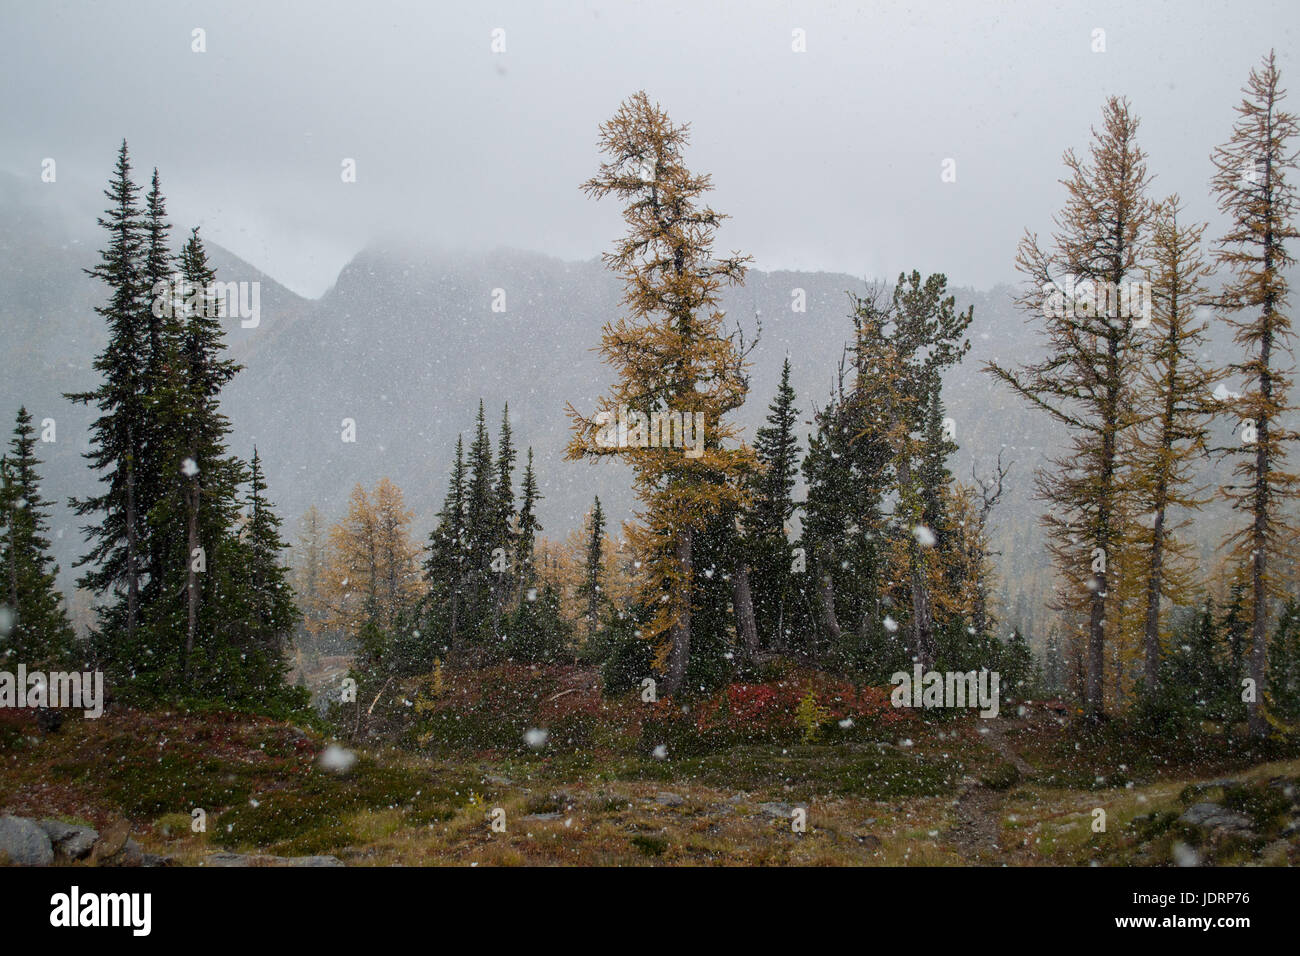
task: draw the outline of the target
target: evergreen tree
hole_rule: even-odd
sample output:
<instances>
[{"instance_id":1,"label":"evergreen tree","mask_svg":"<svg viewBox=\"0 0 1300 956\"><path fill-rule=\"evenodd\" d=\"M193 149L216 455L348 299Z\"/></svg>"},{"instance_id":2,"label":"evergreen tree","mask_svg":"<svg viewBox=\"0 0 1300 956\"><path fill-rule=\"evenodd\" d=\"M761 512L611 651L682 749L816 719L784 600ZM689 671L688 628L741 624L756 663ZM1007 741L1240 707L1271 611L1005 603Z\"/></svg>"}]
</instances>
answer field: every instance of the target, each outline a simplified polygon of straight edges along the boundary
<instances>
[{"instance_id":1,"label":"evergreen tree","mask_svg":"<svg viewBox=\"0 0 1300 956\"><path fill-rule=\"evenodd\" d=\"M96 515L96 521L83 527L90 550L75 566L87 568L78 585L95 594L114 594L118 600L101 611L100 628L110 640L105 655L130 667L130 662L143 656L136 645L142 575L146 574L142 528L139 456L145 428L145 378L149 325L149 307L141 264L144 245L144 227L138 202L139 187L133 183L126 141L119 149L114 175L105 193L111 205L98 221L110 237L97 266L86 271L108 287L107 302L95 310L108 324L108 342L93 364L102 381L94 391L67 395L72 402L96 406L100 414L91 426L91 451L84 455L105 485L99 494L70 502L78 516Z\"/></svg>"},{"instance_id":2,"label":"evergreen tree","mask_svg":"<svg viewBox=\"0 0 1300 956\"><path fill-rule=\"evenodd\" d=\"M1276 569L1278 556L1292 551L1300 530L1287 514L1287 504L1300 496L1300 477L1286 470L1287 449L1300 436L1285 425L1290 414L1288 360L1292 358L1292 323L1286 312L1288 293L1287 271L1296 263L1286 244L1297 237L1295 186L1289 178L1297 163L1290 143L1300 129L1295 115L1281 107L1285 95L1272 51L1259 69L1252 69L1229 143L1215 150L1213 187L1221 210L1230 220L1228 232L1219 240L1217 261L1231 273L1219 302L1246 356L1230 368L1245 379L1242 396L1236 404L1242 442L1228 451L1240 460L1233 471L1237 481L1223 488L1228 501L1249 516L1249 523L1228 538L1235 557L1250 564L1251 640L1248 671L1257 688L1263 688L1267 670L1267 631L1271 605L1279 594ZM1247 706L1251 735L1266 735L1268 725L1257 698Z\"/></svg>"},{"instance_id":3,"label":"evergreen tree","mask_svg":"<svg viewBox=\"0 0 1300 956\"><path fill-rule=\"evenodd\" d=\"M145 202L142 243L141 282L148 295L143 380L145 397L139 445L137 500L143 528L147 533L150 513L165 493L164 487L170 477L165 460L167 449L166 423L160 420L165 414L165 398L171 385L169 363L172 359L176 328L172 306L175 294L173 275L177 265L170 247L171 226L166 217L165 200L161 192L159 173L155 167ZM166 563L169 550L166 534L146 534L146 563L151 593L143 596L144 603L151 603L171 578Z\"/></svg>"},{"instance_id":4,"label":"evergreen tree","mask_svg":"<svg viewBox=\"0 0 1300 956\"><path fill-rule=\"evenodd\" d=\"M584 619L587 629L586 640L590 642L598 630L600 619L600 609L602 601L602 588L605 518L600 499L596 495L589 519L583 577L576 594L584 610Z\"/></svg>"},{"instance_id":5,"label":"evergreen tree","mask_svg":"<svg viewBox=\"0 0 1300 956\"><path fill-rule=\"evenodd\" d=\"M486 426L483 404L480 400L474 440L469 450L465 510L465 540L466 620L467 632L475 635L488 619L491 584L494 576L492 568L494 558L493 549L499 546L494 533L496 508L493 486L493 464L490 437Z\"/></svg>"},{"instance_id":6,"label":"evergreen tree","mask_svg":"<svg viewBox=\"0 0 1300 956\"><path fill-rule=\"evenodd\" d=\"M492 579L493 601L493 634L499 636L501 611L511 589L511 578L518 579L519 569L514 563L514 544L515 532L512 526L515 519L513 483L513 473L516 455L513 445L509 419L508 403L504 407L496 463L496 481L493 489L494 501L492 519L494 552L498 547L507 560L505 569L494 573Z\"/></svg>"},{"instance_id":7,"label":"evergreen tree","mask_svg":"<svg viewBox=\"0 0 1300 956\"><path fill-rule=\"evenodd\" d=\"M1272 710L1283 720L1289 722L1300 721L1300 602L1292 597L1283 609L1270 644L1269 652L1268 697Z\"/></svg>"},{"instance_id":8,"label":"evergreen tree","mask_svg":"<svg viewBox=\"0 0 1300 956\"><path fill-rule=\"evenodd\" d=\"M448 648L454 650L463 616L463 595L466 551L466 467L462 437L458 435L454 461L447 494L438 515L438 524L429 535L426 560L424 564L425 575L430 587L429 602L433 616L425 625L431 632L441 623L445 628Z\"/></svg>"},{"instance_id":9,"label":"evergreen tree","mask_svg":"<svg viewBox=\"0 0 1300 956\"><path fill-rule=\"evenodd\" d=\"M220 409L220 393L242 367L223 356L225 346L219 306L210 289L216 278L196 227L181 250L180 279L174 292L173 318L166 339L169 353L163 366L168 376L154 398L157 445L154 456L161 482L149 519L171 546L173 558L161 560L161 568L185 568L184 581L164 580L156 599L155 618L164 636L176 622L168 610L178 589L185 593L184 645L180 658L181 680L189 682L202 605L215 582L200 580L209 559L224 540L234 534L239 512L239 487L246 475L243 464L226 453L230 422Z\"/></svg>"},{"instance_id":10,"label":"evergreen tree","mask_svg":"<svg viewBox=\"0 0 1300 956\"><path fill-rule=\"evenodd\" d=\"M799 466L799 441L795 431L798 413L794 403L796 396L790 384L790 364L788 356L784 361L779 385L764 426L758 428L754 447L759 466L756 470L754 501L748 520L755 573L755 612L761 636L769 646L784 647L786 642L787 610L792 598L792 557L787 532L796 507L793 497Z\"/></svg>"},{"instance_id":11,"label":"evergreen tree","mask_svg":"<svg viewBox=\"0 0 1300 956\"><path fill-rule=\"evenodd\" d=\"M534 555L538 532L543 530L536 514L536 504L542 497L539 492L533 465L533 449L529 447L522 486L522 501L518 517L518 525L515 545L516 549L514 561L521 598L525 598L535 587Z\"/></svg>"},{"instance_id":12,"label":"evergreen tree","mask_svg":"<svg viewBox=\"0 0 1300 956\"><path fill-rule=\"evenodd\" d=\"M298 618L298 612L282 555L287 546L280 536L281 520L264 494L267 488L258 453L255 447L250 465L247 503L247 519L242 536L250 555L246 570L251 614L245 622L249 648L260 653L272 672L268 687L283 682L287 641Z\"/></svg>"},{"instance_id":13,"label":"evergreen tree","mask_svg":"<svg viewBox=\"0 0 1300 956\"><path fill-rule=\"evenodd\" d=\"M46 536L50 503L41 496L37 469L41 463L35 456L35 432L30 415L24 406L19 411L7 455L0 460L0 570L4 574L0 587L0 604L8 606L9 630L1 634L0 657L11 671L18 662L33 670L46 670L74 664L74 634L55 584L58 570L49 553L50 543Z\"/></svg>"}]
</instances>

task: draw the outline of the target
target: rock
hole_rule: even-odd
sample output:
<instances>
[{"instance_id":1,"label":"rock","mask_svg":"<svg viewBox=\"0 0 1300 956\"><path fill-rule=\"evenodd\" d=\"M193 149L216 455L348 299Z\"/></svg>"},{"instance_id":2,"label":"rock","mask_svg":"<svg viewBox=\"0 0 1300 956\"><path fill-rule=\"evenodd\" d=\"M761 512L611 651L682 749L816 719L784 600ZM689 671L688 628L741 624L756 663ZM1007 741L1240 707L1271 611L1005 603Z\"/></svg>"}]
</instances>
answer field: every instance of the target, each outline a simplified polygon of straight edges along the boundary
<instances>
[{"instance_id":1,"label":"rock","mask_svg":"<svg viewBox=\"0 0 1300 956\"><path fill-rule=\"evenodd\" d=\"M80 860L89 855L99 837L99 833L92 828L68 824L54 819L41 820L39 825L48 836L57 855L67 860Z\"/></svg>"},{"instance_id":2,"label":"rock","mask_svg":"<svg viewBox=\"0 0 1300 956\"><path fill-rule=\"evenodd\" d=\"M796 806L790 804L778 802L767 802L758 805L760 811L767 816L774 818L785 819L789 819L793 812Z\"/></svg>"},{"instance_id":3,"label":"rock","mask_svg":"<svg viewBox=\"0 0 1300 956\"><path fill-rule=\"evenodd\" d=\"M40 826L28 819L11 816L0 816L0 860L13 865L36 866L50 866L54 860L54 851L49 836Z\"/></svg>"},{"instance_id":4,"label":"rock","mask_svg":"<svg viewBox=\"0 0 1300 956\"><path fill-rule=\"evenodd\" d=\"M1250 835L1252 822L1248 816L1212 803L1198 803L1188 808L1179 819L1180 822L1201 827L1208 830L1243 835Z\"/></svg>"},{"instance_id":5,"label":"rock","mask_svg":"<svg viewBox=\"0 0 1300 956\"><path fill-rule=\"evenodd\" d=\"M559 820L563 815L558 812L545 812L526 815L520 818L523 821L550 821Z\"/></svg>"},{"instance_id":6,"label":"rock","mask_svg":"<svg viewBox=\"0 0 1300 956\"><path fill-rule=\"evenodd\" d=\"M123 850L130 838L130 825L123 820L106 826L95 845L90 856L92 863L99 864L111 859Z\"/></svg>"},{"instance_id":7,"label":"rock","mask_svg":"<svg viewBox=\"0 0 1300 956\"><path fill-rule=\"evenodd\" d=\"M683 805L685 801L681 795L669 792L660 792L656 794L655 802L660 805L673 807Z\"/></svg>"},{"instance_id":8,"label":"rock","mask_svg":"<svg viewBox=\"0 0 1300 956\"><path fill-rule=\"evenodd\" d=\"M144 853L136 841L128 836L119 849L113 853L100 853L96 861L100 866L115 867L135 867L143 865Z\"/></svg>"},{"instance_id":9,"label":"rock","mask_svg":"<svg viewBox=\"0 0 1300 956\"><path fill-rule=\"evenodd\" d=\"M323 855L296 857L283 857L271 855L220 852L208 856L203 865L213 867L236 867L251 866L274 867L340 867L345 865L337 857L330 855Z\"/></svg>"}]
</instances>

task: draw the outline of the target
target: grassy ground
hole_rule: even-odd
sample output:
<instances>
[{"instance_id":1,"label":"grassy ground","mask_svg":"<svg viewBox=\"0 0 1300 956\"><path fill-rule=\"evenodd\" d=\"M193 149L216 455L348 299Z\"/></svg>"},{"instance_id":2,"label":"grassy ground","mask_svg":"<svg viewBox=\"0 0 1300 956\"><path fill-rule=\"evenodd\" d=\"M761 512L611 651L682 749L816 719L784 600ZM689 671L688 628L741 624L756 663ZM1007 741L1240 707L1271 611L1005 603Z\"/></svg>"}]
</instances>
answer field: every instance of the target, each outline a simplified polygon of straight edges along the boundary
<instances>
[{"instance_id":1,"label":"grassy ground","mask_svg":"<svg viewBox=\"0 0 1300 956\"><path fill-rule=\"evenodd\" d=\"M346 773L325 771L317 760L332 734L247 715L111 712L97 721L71 720L56 735L41 735L28 713L0 712L0 810L23 816L61 818L102 828L126 820L141 847L192 865L218 849L291 855L330 853L353 865L507 864L872 865L1047 864L1168 865L1179 852L1216 863L1300 864L1300 835L1282 832L1295 811L1276 801L1281 785L1300 782L1300 750L1284 741L1253 752L1208 735L1155 743L1106 727L1087 729L1039 703L1007 708L999 719L863 721L846 728L831 720L811 738L779 721L763 734L740 737L649 717L637 699L601 701L587 671L559 669L451 680L437 707L425 707L419 686L393 687L367 715L365 705L340 715L339 743L358 758ZM1250 814L1256 825L1248 838L1218 839L1176 821L1189 801L1221 800ZM521 742L520 726L548 726L549 741L536 751ZM197 807L206 812L206 832L193 833L190 814ZM492 685L492 707L475 694ZM1105 831L1096 830L1097 810L1105 812Z\"/></svg>"}]
</instances>

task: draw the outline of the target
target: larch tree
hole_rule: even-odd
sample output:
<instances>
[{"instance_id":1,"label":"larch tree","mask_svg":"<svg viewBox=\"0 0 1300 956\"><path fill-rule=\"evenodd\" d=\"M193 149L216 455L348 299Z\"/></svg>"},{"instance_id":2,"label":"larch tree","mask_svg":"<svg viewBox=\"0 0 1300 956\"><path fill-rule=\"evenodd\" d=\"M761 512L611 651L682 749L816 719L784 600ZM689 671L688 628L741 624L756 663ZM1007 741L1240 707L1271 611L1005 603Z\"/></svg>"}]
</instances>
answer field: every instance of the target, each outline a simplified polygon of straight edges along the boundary
<instances>
[{"instance_id":1,"label":"larch tree","mask_svg":"<svg viewBox=\"0 0 1300 956\"><path fill-rule=\"evenodd\" d=\"M315 504L308 507L299 520L296 551L295 588L302 611L302 629L313 638L317 637L323 628L324 612L322 590L327 554L324 520Z\"/></svg>"},{"instance_id":2,"label":"larch tree","mask_svg":"<svg viewBox=\"0 0 1300 956\"><path fill-rule=\"evenodd\" d=\"M1300 490L1300 477L1286 469L1287 447L1299 436L1284 423L1293 408L1289 403L1289 367L1293 359L1287 271L1295 262L1286 245L1297 236L1295 187L1290 178L1298 158L1290 144L1297 132L1297 117L1281 106L1285 96L1273 52L1250 74L1229 142L1215 150L1213 188L1230 227L1217 243L1217 263L1229 273L1219 305L1246 355L1229 367L1243 382L1241 397L1236 403L1241 442L1229 452L1238 462L1224 493L1234 507L1249 515L1249 523L1228 539L1236 558L1250 567L1249 596L1252 622L1248 670L1257 692L1247 702L1249 730L1254 737L1266 734L1268 724L1259 702L1267 672L1267 629L1276 590L1274 564L1279 554L1293 548L1299 531L1284 511Z\"/></svg>"},{"instance_id":3,"label":"larch tree","mask_svg":"<svg viewBox=\"0 0 1300 956\"><path fill-rule=\"evenodd\" d=\"M1037 323L1048 350L1045 358L1013 370L991 361L986 368L1034 406L1046 412L1071 435L1069 451L1038 471L1037 492L1050 506L1043 519L1050 538L1049 547L1066 588L1060 594L1066 606L1087 608L1085 705L1092 716L1104 714L1104 677L1110 576L1107 563L1116 558L1126 535L1119 514L1126 476L1120 450L1125 435L1134 422L1132 396L1138 347L1133 306L1133 283L1142 279L1143 255L1152 215L1145 155L1137 143L1138 120L1126 100L1112 97L1104 108L1102 128L1093 130L1089 161L1069 150L1065 153L1067 202L1056 220L1057 232L1046 248L1028 231L1020 244L1017 266L1030 282L1018 302Z\"/></svg>"},{"instance_id":4,"label":"larch tree","mask_svg":"<svg viewBox=\"0 0 1300 956\"><path fill-rule=\"evenodd\" d=\"M590 417L569 407L575 430L567 453L570 460L620 454L633 466L635 491L643 508L628 537L644 560L643 598L654 611L642 634L661 645L655 662L665 671L665 689L674 694L682 688L690 658L694 540L714 517L742 509L750 500L746 479L755 459L725 416L743 404L748 387L743 342L726 332L718 294L723 285L742 283L748 257L713 258L714 233L725 217L700 201L711 188L710 176L693 174L684 163L690 127L676 124L641 91L624 101L613 118L600 127L599 146L606 157L597 174L583 185L584 192L598 199L610 195L624 201L623 217L629 231L603 261L623 278L626 315L603 326L601 353L617 372L617 382ZM681 441L657 442L658 447L614 439L621 417L634 415L663 437L675 419ZM682 449L692 424L699 448Z\"/></svg>"},{"instance_id":5,"label":"larch tree","mask_svg":"<svg viewBox=\"0 0 1300 956\"><path fill-rule=\"evenodd\" d=\"M1157 690L1161 652L1161 600L1184 604L1191 599L1187 570L1190 554L1176 534L1208 499L1194 486L1192 468L1196 456L1208 453L1209 426L1217 404L1212 393L1222 374L1202 362L1208 324L1200 315L1209 302L1206 284L1211 272L1200 251L1205 224L1183 223L1181 199L1173 194L1155 209L1151 235L1151 324L1143 336L1144 360L1135 401L1139 421L1127 436L1131 447L1124 452L1133 469L1132 492L1137 513L1148 520L1135 523L1136 561L1140 562L1143 682L1148 694Z\"/></svg>"}]
</instances>

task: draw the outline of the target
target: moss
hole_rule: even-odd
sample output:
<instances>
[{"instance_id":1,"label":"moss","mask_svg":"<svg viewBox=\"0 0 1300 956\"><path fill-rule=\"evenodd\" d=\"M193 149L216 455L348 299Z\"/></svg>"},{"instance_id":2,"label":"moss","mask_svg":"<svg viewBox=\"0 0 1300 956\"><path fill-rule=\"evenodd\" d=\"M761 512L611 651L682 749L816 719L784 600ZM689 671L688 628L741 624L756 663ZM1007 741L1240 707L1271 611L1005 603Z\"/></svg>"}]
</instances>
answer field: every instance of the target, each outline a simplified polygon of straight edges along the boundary
<instances>
[{"instance_id":1,"label":"moss","mask_svg":"<svg viewBox=\"0 0 1300 956\"><path fill-rule=\"evenodd\" d=\"M400 767L385 766L363 756L348 774L339 776L314 770L291 789L276 790L236 804L220 816L212 839L223 847L255 846L275 848L283 852L317 853L346 846L355 840L351 828L343 821L363 811L402 810L406 824L418 825L451 819L472 788L468 778L456 789L444 783L436 786L428 774Z\"/></svg>"},{"instance_id":2,"label":"moss","mask_svg":"<svg viewBox=\"0 0 1300 956\"><path fill-rule=\"evenodd\" d=\"M1279 789L1261 785L1226 786L1223 797L1223 805L1231 809L1245 814L1251 818L1256 829L1267 830L1284 814L1290 810L1291 802Z\"/></svg>"},{"instance_id":3,"label":"moss","mask_svg":"<svg viewBox=\"0 0 1300 956\"><path fill-rule=\"evenodd\" d=\"M639 834L631 838L630 842L642 855L656 857L662 856L668 848L668 839L659 836Z\"/></svg>"},{"instance_id":4,"label":"moss","mask_svg":"<svg viewBox=\"0 0 1300 956\"><path fill-rule=\"evenodd\" d=\"M979 777L980 783L987 788L995 790L1007 790L1019 783L1021 779L1021 774L1015 765L1007 761L1002 761L985 770Z\"/></svg>"}]
</instances>

